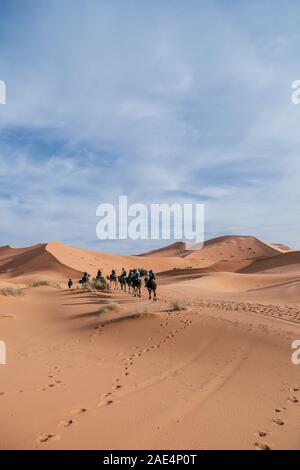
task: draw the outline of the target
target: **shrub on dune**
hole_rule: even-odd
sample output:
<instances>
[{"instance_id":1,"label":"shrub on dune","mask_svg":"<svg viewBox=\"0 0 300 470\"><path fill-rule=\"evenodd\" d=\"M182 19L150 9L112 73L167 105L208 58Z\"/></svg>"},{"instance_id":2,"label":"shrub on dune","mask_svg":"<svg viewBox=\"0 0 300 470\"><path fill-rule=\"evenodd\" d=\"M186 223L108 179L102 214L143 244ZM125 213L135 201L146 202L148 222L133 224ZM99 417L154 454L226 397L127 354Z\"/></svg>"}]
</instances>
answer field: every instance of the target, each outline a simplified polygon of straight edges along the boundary
<instances>
[{"instance_id":1,"label":"shrub on dune","mask_svg":"<svg viewBox=\"0 0 300 470\"><path fill-rule=\"evenodd\" d=\"M134 309L132 313L134 317L135 316L140 316L144 315L151 314L151 313L148 307L146 306L138 306L138 307Z\"/></svg>"},{"instance_id":2,"label":"shrub on dune","mask_svg":"<svg viewBox=\"0 0 300 470\"><path fill-rule=\"evenodd\" d=\"M110 289L109 288L109 285L107 281L104 279L93 279L88 282L82 285L83 289L88 291L91 292L101 290L101 291Z\"/></svg>"},{"instance_id":3,"label":"shrub on dune","mask_svg":"<svg viewBox=\"0 0 300 470\"><path fill-rule=\"evenodd\" d=\"M29 285L29 287L33 287L45 286L49 286L55 288L60 288L60 283L57 281L39 280L41 281L35 281Z\"/></svg>"},{"instance_id":4,"label":"shrub on dune","mask_svg":"<svg viewBox=\"0 0 300 470\"><path fill-rule=\"evenodd\" d=\"M107 290L109 287L109 285L107 281L103 278L103 279L94 280L93 283L95 289L98 290Z\"/></svg>"},{"instance_id":5,"label":"shrub on dune","mask_svg":"<svg viewBox=\"0 0 300 470\"><path fill-rule=\"evenodd\" d=\"M170 302L170 311L178 311L185 310L187 309L186 302L182 299L175 299Z\"/></svg>"},{"instance_id":6,"label":"shrub on dune","mask_svg":"<svg viewBox=\"0 0 300 470\"><path fill-rule=\"evenodd\" d=\"M104 313L108 311L114 311L118 310L119 306L120 305L116 302L113 302L113 301L103 305L97 312L98 313Z\"/></svg>"},{"instance_id":7,"label":"shrub on dune","mask_svg":"<svg viewBox=\"0 0 300 470\"><path fill-rule=\"evenodd\" d=\"M20 297L24 295L24 291L22 289L11 287L0 288L0 294L6 296Z\"/></svg>"}]
</instances>

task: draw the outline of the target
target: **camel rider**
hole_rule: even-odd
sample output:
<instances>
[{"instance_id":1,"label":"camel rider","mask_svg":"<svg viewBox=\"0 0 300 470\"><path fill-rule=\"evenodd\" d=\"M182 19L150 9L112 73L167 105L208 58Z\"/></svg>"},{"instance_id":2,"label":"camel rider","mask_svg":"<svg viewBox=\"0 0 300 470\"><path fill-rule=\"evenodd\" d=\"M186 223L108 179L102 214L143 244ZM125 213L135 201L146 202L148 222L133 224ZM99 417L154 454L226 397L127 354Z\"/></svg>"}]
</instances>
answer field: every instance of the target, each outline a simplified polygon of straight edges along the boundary
<instances>
[{"instance_id":1,"label":"camel rider","mask_svg":"<svg viewBox=\"0 0 300 470\"><path fill-rule=\"evenodd\" d=\"M134 279L138 281L139 281L141 277L140 272L140 270L139 269L135 269L134 272Z\"/></svg>"},{"instance_id":2,"label":"camel rider","mask_svg":"<svg viewBox=\"0 0 300 470\"><path fill-rule=\"evenodd\" d=\"M156 273L151 269L148 274L148 277L149 281L155 281L156 279Z\"/></svg>"},{"instance_id":3,"label":"camel rider","mask_svg":"<svg viewBox=\"0 0 300 470\"><path fill-rule=\"evenodd\" d=\"M120 277L126 277L126 271L123 267L121 271Z\"/></svg>"},{"instance_id":4,"label":"camel rider","mask_svg":"<svg viewBox=\"0 0 300 470\"><path fill-rule=\"evenodd\" d=\"M101 270L102 269L98 269L96 279L98 280L103 278L103 274Z\"/></svg>"},{"instance_id":5,"label":"camel rider","mask_svg":"<svg viewBox=\"0 0 300 470\"><path fill-rule=\"evenodd\" d=\"M132 282L133 278L133 272L130 268L127 278L127 284L130 286Z\"/></svg>"},{"instance_id":6,"label":"camel rider","mask_svg":"<svg viewBox=\"0 0 300 470\"><path fill-rule=\"evenodd\" d=\"M89 280L90 275L86 272L83 273L82 281L83 283L87 283Z\"/></svg>"}]
</instances>

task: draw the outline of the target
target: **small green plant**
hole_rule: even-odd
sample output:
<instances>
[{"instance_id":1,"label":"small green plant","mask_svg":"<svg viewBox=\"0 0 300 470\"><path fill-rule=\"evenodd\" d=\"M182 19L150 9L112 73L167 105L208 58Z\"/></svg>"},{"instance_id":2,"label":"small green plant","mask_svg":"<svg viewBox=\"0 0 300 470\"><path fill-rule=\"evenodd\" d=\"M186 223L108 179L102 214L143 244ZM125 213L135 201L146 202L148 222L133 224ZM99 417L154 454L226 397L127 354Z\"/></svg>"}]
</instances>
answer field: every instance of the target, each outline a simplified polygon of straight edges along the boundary
<instances>
[{"instance_id":1,"label":"small green plant","mask_svg":"<svg viewBox=\"0 0 300 470\"><path fill-rule=\"evenodd\" d=\"M39 280L41 281L35 281L28 286L34 288L36 287L43 286L49 286L55 288L60 288L60 283L57 281Z\"/></svg>"},{"instance_id":2,"label":"small green plant","mask_svg":"<svg viewBox=\"0 0 300 470\"><path fill-rule=\"evenodd\" d=\"M178 311L185 310L187 309L186 302L182 299L175 299L170 302L170 311Z\"/></svg>"},{"instance_id":3,"label":"small green plant","mask_svg":"<svg viewBox=\"0 0 300 470\"><path fill-rule=\"evenodd\" d=\"M114 311L118 310L119 306L120 305L116 302L111 301L103 305L97 312L98 314L107 312L108 311Z\"/></svg>"},{"instance_id":4,"label":"small green plant","mask_svg":"<svg viewBox=\"0 0 300 470\"><path fill-rule=\"evenodd\" d=\"M24 292L22 289L11 287L0 288L0 294L5 296L9 296L18 297L24 296Z\"/></svg>"}]
</instances>

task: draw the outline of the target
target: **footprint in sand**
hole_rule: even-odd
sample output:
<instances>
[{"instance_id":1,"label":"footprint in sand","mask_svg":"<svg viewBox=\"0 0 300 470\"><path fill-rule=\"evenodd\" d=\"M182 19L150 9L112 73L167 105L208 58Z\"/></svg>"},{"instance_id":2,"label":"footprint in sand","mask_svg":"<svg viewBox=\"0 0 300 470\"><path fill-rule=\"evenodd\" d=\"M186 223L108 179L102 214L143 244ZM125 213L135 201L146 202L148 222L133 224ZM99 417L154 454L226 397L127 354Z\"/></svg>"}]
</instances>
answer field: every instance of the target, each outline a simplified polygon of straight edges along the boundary
<instances>
[{"instance_id":1,"label":"footprint in sand","mask_svg":"<svg viewBox=\"0 0 300 470\"><path fill-rule=\"evenodd\" d=\"M271 449L267 444L260 442L255 442L254 447L255 445L256 450L271 450Z\"/></svg>"},{"instance_id":2,"label":"footprint in sand","mask_svg":"<svg viewBox=\"0 0 300 470\"><path fill-rule=\"evenodd\" d=\"M72 425L74 425L78 423L75 420L71 419L68 420L62 421L59 423L60 428L61 427L65 427L63 428L70 427Z\"/></svg>"},{"instance_id":3,"label":"footprint in sand","mask_svg":"<svg viewBox=\"0 0 300 470\"><path fill-rule=\"evenodd\" d=\"M284 421L283 421L280 419L273 419L273 423L279 426L283 426L285 424Z\"/></svg>"},{"instance_id":4,"label":"footprint in sand","mask_svg":"<svg viewBox=\"0 0 300 470\"><path fill-rule=\"evenodd\" d=\"M103 399L111 395L111 392L104 392L106 393L102 393L100 396L100 399Z\"/></svg>"},{"instance_id":5,"label":"footprint in sand","mask_svg":"<svg viewBox=\"0 0 300 470\"><path fill-rule=\"evenodd\" d=\"M85 408L81 408L77 409L71 410L71 414L81 414L87 412L87 409Z\"/></svg>"},{"instance_id":6,"label":"footprint in sand","mask_svg":"<svg viewBox=\"0 0 300 470\"><path fill-rule=\"evenodd\" d=\"M267 432L263 431L259 431L258 434L259 437L263 437L262 438L267 436Z\"/></svg>"},{"instance_id":7,"label":"footprint in sand","mask_svg":"<svg viewBox=\"0 0 300 470\"><path fill-rule=\"evenodd\" d=\"M113 385L112 388L114 390L118 390L122 388L122 386L120 385Z\"/></svg>"},{"instance_id":8,"label":"footprint in sand","mask_svg":"<svg viewBox=\"0 0 300 470\"><path fill-rule=\"evenodd\" d=\"M101 407L110 405L114 403L113 400L104 400L100 401L97 405L97 407Z\"/></svg>"},{"instance_id":9,"label":"footprint in sand","mask_svg":"<svg viewBox=\"0 0 300 470\"><path fill-rule=\"evenodd\" d=\"M289 397L288 400L289 401L293 403L298 403L299 400L295 397Z\"/></svg>"},{"instance_id":10,"label":"footprint in sand","mask_svg":"<svg viewBox=\"0 0 300 470\"><path fill-rule=\"evenodd\" d=\"M50 434L43 434L39 436L36 440L36 442L43 443L44 443L50 440L55 439L59 439L59 437L58 435Z\"/></svg>"}]
</instances>

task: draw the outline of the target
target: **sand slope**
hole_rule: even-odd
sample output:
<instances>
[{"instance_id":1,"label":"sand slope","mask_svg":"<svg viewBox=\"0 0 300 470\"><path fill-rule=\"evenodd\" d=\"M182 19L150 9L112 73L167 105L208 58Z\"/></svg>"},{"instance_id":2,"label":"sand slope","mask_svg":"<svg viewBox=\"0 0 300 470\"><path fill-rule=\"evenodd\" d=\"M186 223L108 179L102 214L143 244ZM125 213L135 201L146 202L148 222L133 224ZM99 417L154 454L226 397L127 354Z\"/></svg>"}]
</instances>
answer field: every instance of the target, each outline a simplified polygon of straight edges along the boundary
<instances>
[{"instance_id":1,"label":"sand slope","mask_svg":"<svg viewBox=\"0 0 300 470\"><path fill-rule=\"evenodd\" d=\"M98 268L102 268L105 273L109 274L113 268L120 271L123 266L128 269L138 267L147 269L152 268L157 271L161 271L176 266L186 267L188 263L181 259L173 258L174 257L166 258L155 257L151 258L140 256L132 256L108 253L101 253L79 248L73 247L57 242L52 242L47 245L46 250L50 253L63 264L81 272L88 271L92 275L96 272Z\"/></svg>"},{"instance_id":2,"label":"sand slope","mask_svg":"<svg viewBox=\"0 0 300 470\"><path fill-rule=\"evenodd\" d=\"M0 250L0 278L4 278L12 280L18 280L18 282L47 278L64 279L67 277L77 277L80 273L74 269L62 263L47 250L47 244L41 244L26 248L17 248L5 247Z\"/></svg>"},{"instance_id":3,"label":"sand slope","mask_svg":"<svg viewBox=\"0 0 300 470\"><path fill-rule=\"evenodd\" d=\"M252 237L221 237L207 242L202 250L191 251L181 244L139 256L128 256L106 253L99 253L54 242L26 248L14 248L7 246L0 248L0 288L15 285L26 287L32 280L51 279L64 280L70 276L75 280L74 290L49 287L26 288L22 298L0 296L0 338L7 344L7 365L0 365L0 449L264 449L300 449L300 369L291 362L291 342L300 337L300 253L271 246ZM101 293L83 291L76 282L84 269L94 274L99 267L106 271L127 267L151 267L158 271L158 302L150 301L144 288L141 299L117 290ZM186 310L172 311L170 305L177 298L186 303ZM109 301L118 302L115 310L100 310Z\"/></svg>"},{"instance_id":4,"label":"sand slope","mask_svg":"<svg viewBox=\"0 0 300 470\"><path fill-rule=\"evenodd\" d=\"M188 252L187 250L187 246L185 242L175 242L165 247L154 250L141 254L140 256L145 257L143 256L150 257L174 257L176 256L181 257L185 256Z\"/></svg>"},{"instance_id":5,"label":"sand slope","mask_svg":"<svg viewBox=\"0 0 300 470\"><path fill-rule=\"evenodd\" d=\"M224 261L234 261L249 260L264 257L271 257L278 254L278 250L261 241L254 237L246 236L223 236L205 242L203 248L199 250L194 250L190 251L185 255L185 259L193 266L201 264L203 266L208 266L214 263Z\"/></svg>"},{"instance_id":6,"label":"sand slope","mask_svg":"<svg viewBox=\"0 0 300 470\"><path fill-rule=\"evenodd\" d=\"M250 236L223 236L206 241L200 249L197 249L197 245L192 249L187 247L186 243L180 242L175 243L163 248L145 253L144 256L152 257L159 256L164 257L173 256L185 258L188 263L192 266L208 266L214 263L224 261L233 261L248 260L277 255L284 250L274 245L269 244Z\"/></svg>"},{"instance_id":7,"label":"sand slope","mask_svg":"<svg viewBox=\"0 0 300 470\"><path fill-rule=\"evenodd\" d=\"M40 244L25 248L14 248L7 246L0 248L0 278L18 279L20 283L29 279L36 279L42 276L51 278L62 279L68 277L79 278L83 271L88 271L93 277L99 268L108 274L112 269L120 270L123 266L128 269L138 267L151 268L159 272L178 269L210 267L212 271L237 271L247 266L250 261L278 255L280 252L253 237L231 237L227 236L207 241L201 250L186 250L186 244L181 242L173 244L167 247L138 256L130 256L108 253L100 253L85 249L69 246L59 242L51 242L47 244Z\"/></svg>"},{"instance_id":8,"label":"sand slope","mask_svg":"<svg viewBox=\"0 0 300 470\"><path fill-rule=\"evenodd\" d=\"M276 256L269 259L256 260L246 267L241 270L241 272L252 273L263 272L282 273L289 273L300 274L300 251L291 251L293 252L284 253Z\"/></svg>"},{"instance_id":9,"label":"sand slope","mask_svg":"<svg viewBox=\"0 0 300 470\"><path fill-rule=\"evenodd\" d=\"M30 289L22 300L4 298L1 304L4 311L14 313L14 318L1 318L1 334L8 346L8 366L1 366L0 405L1 424L0 441L1 449L172 449L227 449L231 448L254 449L267 445L272 449L299 448L300 416L300 378L298 370L290 361L290 344L295 335L300 334L300 328L297 324L275 320L283 309L243 302L197 300L185 289L180 293L190 299L189 310L168 314L169 301L173 296L172 286L165 286L160 292L160 300L155 304L145 300L137 300L123 293L100 294L45 288ZM119 310L98 315L96 310L111 298L119 302Z\"/></svg>"}]
</instances>

